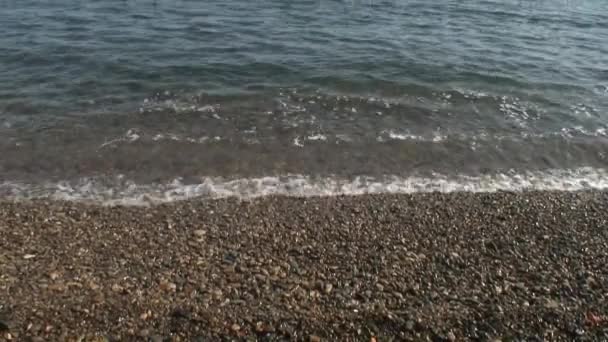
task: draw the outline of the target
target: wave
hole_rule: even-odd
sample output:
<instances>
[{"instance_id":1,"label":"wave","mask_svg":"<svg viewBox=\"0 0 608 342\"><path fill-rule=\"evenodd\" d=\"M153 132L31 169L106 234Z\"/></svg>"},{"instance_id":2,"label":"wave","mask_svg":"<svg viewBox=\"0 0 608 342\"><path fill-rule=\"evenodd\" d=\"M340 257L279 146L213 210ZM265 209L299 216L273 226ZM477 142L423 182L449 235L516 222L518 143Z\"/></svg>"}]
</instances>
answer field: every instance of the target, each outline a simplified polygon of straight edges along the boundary
<instances>
[{"instance_id":1,"label":"wave","mask_svg":"<svg viewBox=\"0 0 608 342\"><path fill-rule=\"evenodd\" d=\"M417 134L412 133L408 130L398 130L392 129L382 130L375 135L375 142L384 143L391 141L411 141L435 143L443 143L451 141L491 142L502 141L522 141L528 139L541 139L556 138L569 139L578 137L595 138L608 138L608 127L585 128L581 125L573 127L565 127L558 130L545 132L494 133L490 133L482 130L464 133L449 133L438 130ZM118 146L122 144L129 144L143 141L161 142L166 141L181 142L195 144L207 144L231 139L217 135L213 136L202 135L196 136L168 132L164 133L143 132L134 128L130 128L121 136L117 136L107 139L97 147L100 149ZM292 140L292 145L298 147L305 147L305 142L326 143L350 143L366 139L355 135L306 132L309 134L295 136ZM259 144L260 140L251 137L250 135L257 133L254 128L240 132L230 132L234 137L234 141L241 141L247 144ZM272 136L262 138L268 141L272 139Z\"/></svg>"},{"instance_id":2,"label":"wave","mask_svg":"<svg viewBox=\"0 0 608 342\"><path fill-rule=\"evenodd\" d=\"M186 184L179 178L165 184L138 184L119 176L114 179L88 178L72 181L37 184L18 182L0 182L0 197L11 200L49 199L93 203L108 205L149 205L196 198L203 199L213 199L231 197L246 199L274 195L302 197L375 194L388 193L392 194L426 192L482 192L538 190L543 191L571 191L608 189L608 170L585 167L576 169L558 169L542 171L513 172L473 176L466 175L450 176L439 174L433 174L429 177L412 176L408 177L393 176L377 177L368 177L362 176L349 179L330 177L315 177L300 175L273 176L254 178L229 179L220 177L205 177L197 184Z\"/></svg>"},{"instance_id":3,"label":"wave","mask_svg":"<svg viewBox=\"0 0 608 342\"><path fill-rule=\"evenodd\" d=\"M433 132L430 136L412 134L407 131L403 132L398 132L394 130L387 130L380 132L376 140L379 142L385 142L389 140L400 140L404 141L408 140L413 141L419 141L439 143L444 141L449 138L447 134L443 134L438 131Z\"/></svg>"}]
</instances>

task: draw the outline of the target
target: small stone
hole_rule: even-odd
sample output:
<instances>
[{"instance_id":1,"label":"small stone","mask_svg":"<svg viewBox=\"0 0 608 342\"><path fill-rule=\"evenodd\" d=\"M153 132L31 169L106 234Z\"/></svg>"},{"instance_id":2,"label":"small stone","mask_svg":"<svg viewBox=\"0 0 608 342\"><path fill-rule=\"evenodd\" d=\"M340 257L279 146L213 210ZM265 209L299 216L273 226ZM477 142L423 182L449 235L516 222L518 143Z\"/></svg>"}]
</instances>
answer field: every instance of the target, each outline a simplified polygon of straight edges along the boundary
<instances>
[{"instance_id":1,"label":"small stone","mask_svg":"<svg viewBox=\"0 0 608 342\"><path fill-rule=\"evenodd\" d=\"M265 277L264 275L257 273L259 274L255 274L255 276L254 276L256 280L260 282L264 282L266 278Z\"/></svg>"},{"instance_id":2,"label":"small stone","mask_svg":"<svg viewBox=\"0 0 608 342\"><path fill-rule=\"evenodd\" d=\"M182 307L177 307L173 309L170 315L174 318L187 319L191 316L189 311ZM151 316L151 311L148 311L149 316Z\"/></svg>"},{"instance_id":3,"label":"small stone","mask_svg":"<svg viewBox=\"0 0 608 342\"><path fill-rule=\"evenodd\" d=\"M52 284L48 286L48 289L53 291L62 292L66 290L68 288L65 285L61 284Z\"/></svg>"},{"instance_id":4,"label":"small stone","mask_svg":"<svg viewBox=\"0 0 608 342\"><path fill-rule=\"evenodd\" d=\"M111 291L118 292L123 292L124 290L124 288L118 284L113 284L111 288L113 290Z\"/></svg>"},{"instance_id":5,"label":"small stone","mask_svg":"<svg viewBox=\"0 0 608 342\"><path fill-rule=\"evenodd\" d=\"M149 339L150 342L163 342L163 338L161 336L157 335L152 335L154 336L150 336Z\"/></svg>"},{"instance_id":6,"label":"small stone","mask_svg":"<svg viewBox=\"0 0 608 342\"><path fill-rule=\"evenodd\" d=\"M231 327L232 330L235 331L235 332L240 330L240 326L237 324L233 324Z\"/></svg>"},{"instance_id":7,"label":"small stone","mask_svg":"<svg viewBox=\"0 0 608 342\"><path fill-rule=\"evenodd\" d=\"M310 342L320 342L321 340L321 338L320 337L315 335L311 335L309 339Z\"/></svg>"},{"instance_id":8,"label":"small stone","mask_svg":"<svg viewBox=\"0 0 608 342\"><path fill-rule=\"evenodd\" d=\"M452 342L456 340L456 338L455 334L451 331L447 334L447 339Z\"/></svg>"},{"instance_id":9,"label":"small stone","mask_svg":"<svg viewBox=\"0 0 608 342\"><path fill-rule=\"evenodd\" d=\"M413 331L415 327L415 322L411 320L408 320L405 324L406 329L409 331Z\"/></svg>"},{"instance_id":10,"label":"small stone","mask_svg":"<svg viewBox=\"0 0 608 342\"><path fill-rule=\"evenodd\" d=\"M328 284L325 285L324 291L327 295L328 294L332 291L333 287L333 285L328 283Z\"/></svg>"},{"instance_id":11,"label":"small stone","mask_svg":"<svg viewBox=\"0 0 608 342\"><path fill-rule=\"evenodd\" d=\"M176 289L176 284L165 280L164 280L160 282L160 285L159 285L162 290L168 292L174 292Z\"/></svg>"},{"instance_id":12,"label":"small stone","mask_svg":"<svg viewBox=\"0 0 608 342\"><path fill-rule=\"evenodd\" d=\"M519 282L514 284L513 283L513 287L520 290L524 291L528 290L527 289L524 283L523 282Z\"/></svg>"},{"instance_id":13,"label":"small stone","mask_svg":"<svg viewBox=\"0 0 608 342\"><path fill-rule=\"evenodd\" d=\"M545 304L545 307L549 309L554 309L558 308L560 304L556 301L552 299L548 299Z\"/></svg>"},{"instance_id":14,"label":"small stone","mask_svg":"<svg viewBox=\"0 0 608 342\"><path fill-rule=\"evenodd\" d=\"M376 287L378 290L378 291L382 292L384 290L384 286L382 284L378 283L377 282Z\"/></svg>"},{"instance_id":15,"label":"small stone","mask_svg":"<svg viewBox=\"0 0 608 342\"><path fill-rule=\"evenodd\" d=\"M89 340L91 342L109 342L109 339L107 337L103 336L96 336Z\"/></svg>"},{"instance_id":16,"label":"small stone","mask_svg":"<svg viewBox=\"0 0 608 342\"><path fill-rule=\"evenodd\" d=\"M55 279L59 278L59 273L55 271L49 273L49 278L52 280L57 280Z\"/></svg>"},{"instance_id":17,"label":"small stone","mask_svg":"<svg viewBox=\"0 0 608 342\"><path fill-rule=\"evenodd\" d=\"M27 260L30 259L37 257L35 256L37 255L31 254L27 254L22 257Z\"/></svg>"},{"instance_id":18,"label":"small stone","mask_svg":"<svg viewBox=\"0 0 608 342\"><path fill-rule=\"evenodd\" d=\"M223 292L219 289L215 289L217 290L213 290L211 293L215 299L221 299L223 296Z\"/></svg>"},{"instance_id":19,"label":"small stone","mask_svg":"<svg viewBox=\"0 0 608 342\"><path fill-rule=\"evenodd\" d=\"M196 230L192 233L198 238L202 238L206 235L206 231L204 230Z\"/></svg>"}]
</instances>

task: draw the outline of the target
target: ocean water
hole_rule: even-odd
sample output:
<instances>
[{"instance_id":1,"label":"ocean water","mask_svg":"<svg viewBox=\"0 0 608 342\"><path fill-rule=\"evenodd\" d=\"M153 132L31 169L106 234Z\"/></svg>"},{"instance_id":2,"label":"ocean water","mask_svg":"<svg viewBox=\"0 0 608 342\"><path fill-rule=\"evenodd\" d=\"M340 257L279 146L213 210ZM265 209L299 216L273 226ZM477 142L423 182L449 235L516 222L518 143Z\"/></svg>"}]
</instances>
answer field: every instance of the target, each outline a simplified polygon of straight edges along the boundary
<instances>
[{"instance_id":1,"label":"ocean water","mask_svg":"<svg viewBox=\"0 0 608 342\"><path fill-rule=\"evenodd\" d=\"M0 196L7 198L54 198L131 204L168 201L193 197L252 196L277 194L301 196L390 192L602 189L608 187L608 2L597 0L410 0L236 0L222 1L168 0L0 0Z\"/></svg>"}]
</instances>

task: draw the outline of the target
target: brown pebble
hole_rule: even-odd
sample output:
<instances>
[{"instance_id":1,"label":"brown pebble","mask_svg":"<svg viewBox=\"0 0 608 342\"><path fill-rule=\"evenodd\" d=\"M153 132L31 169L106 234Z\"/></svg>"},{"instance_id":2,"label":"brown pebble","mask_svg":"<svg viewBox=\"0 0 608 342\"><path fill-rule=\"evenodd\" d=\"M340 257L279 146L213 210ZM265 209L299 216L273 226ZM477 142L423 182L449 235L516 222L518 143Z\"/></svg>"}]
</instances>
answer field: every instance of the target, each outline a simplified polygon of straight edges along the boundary
<instances>
[{"instance_id":1,"label":"brown pebble","mask_svg":"<svg viewBox=\"0 0 608 342\"><path fill-rule=\"evenodd\" d=\"M608 220L608 191L574 192L471 193L343 196L316 198L265 197L257 199L192 200L145 207L112 206L44 201L1 203L0 210L0 290L10 294L0 298L0 319L9 320L11 330L0 332L1 341L9 331L13 341L27 341L30 336L40 335L43 341L63 341L97 332L111 332L110 340L177 341L252 339L336 340L340 341L429 340L435 338L458 341L469 336L490 340L495 336L526 336L565 341L575 338L606 341L606 311L602 300L607 290L608 275L604 272L608 237L600 232ZM31 261L22 259L25 253L37 254ZM167 230L165 222L170 220L173 230Z\"/></svg>"},{"instance_id":2,"label":"brown pebble","mask_svg":"<svg viewBox=\"0 0 608 342\"><path fill-rule=\"evenodd\" d=\"M111 288L114 292L120 293L124 291L124 289L121 285L117 284L113 284Z\"/></svg>"},{"instance_id":3,"label":"brown pebble","mask_svg":"<svg viewBox=\"0 0 608 342\"><path fill-rule=\"evenodd\" d=\"M176 289L176 284L165 280L161 280L159 287L160 285L161 290L168 292L174 292Z\"/></svg>"}]
</instances>

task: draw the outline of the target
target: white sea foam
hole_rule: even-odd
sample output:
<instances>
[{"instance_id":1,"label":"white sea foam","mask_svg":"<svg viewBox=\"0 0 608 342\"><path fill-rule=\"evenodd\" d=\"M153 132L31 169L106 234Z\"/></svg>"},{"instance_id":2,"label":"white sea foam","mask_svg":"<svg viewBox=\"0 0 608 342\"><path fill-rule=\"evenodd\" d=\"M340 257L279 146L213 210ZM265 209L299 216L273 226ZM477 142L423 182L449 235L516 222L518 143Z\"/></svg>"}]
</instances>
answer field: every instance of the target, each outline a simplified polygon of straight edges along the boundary
<instances>
[{"instance_id":1,"label":"white sea foam","mask_svg":"<svg viewBox=\"0 0 608 342\"><path fill-rule=\"evenodd\" d=\"M8 182L0 183L0 195L5 198L16 200L23 200L41 198L99 203L110 205L143 205L168 202L193 198L215 198L236 197L245 199L271 195L298 196L302 197L317 196L352 195L387 193L447 192L490 192L501 191L548 190L575 191L589 189L608 189L608 170L585 167L571 170L554 170L474 176L450 176L435 174L430 177L409 177L387 176L378 178L374 177L357 177L353 179L344 179L333 177L318 178L301 175L234 179L227 179L219 177L204 177L196 184L184 184L180 179L164 184L137 184L119 177L112 181L97 179L82 179L77 181L40 184L31 184L16 182Z\"/></svg>"},{"instance_id":2,"label":"white sea foam","mask_svg":"<svg viewBox=\"0 0 608 342\"><path fill-rule=\"evenodd\" d=\"M594 107L587 105L583 103L578 103L578 104L571 106L571 109L574 114L578 117L583 116L587 117L591 117L598 116L598 112Z\"/></svg>"},{"instance_id":3,"label":"white sea foam","mask_svg":"<svg viewBox=\"0 0 608 342\"><path fill-rule=\"evenodd\" d=\"M328 137L322 134L316 134L314 135L309 136L305 139L312 141L326 141Z\"/></svg>"},{"instance_id":4,"label":"white sea foam","mask_svg":"<svg viewBox=\"0 0 608 342\"><path fill-rule=\"evenodd\" d=\"M293 141L293 145L298 147L302 147L304 146L301 141L301 139L298 135L297 137L295 137Z\"/></svg>"},{"instance_id":5,"label":"white sea foam","mask_svg":"<svg viewBox=\"0 0 608 342\"><path fill-rule=\"evenodd\" d=\"M173 99L159 100L152 98L145 98L143 101L139 109L140 114L146 113L170 111L176 114L189 113L194 113L194 112L211 114L215 119L221 119L217 113L220 108L220 104L212 104L200 105L193 101L185 99ZM166 97L171 94L166 93Z\"/></svg>"},{"instance_id":6,"label":"white sea foam","mask_svg":"<svg viewBox=\"0 0 608 342\"><path fill-rule=\"evenodd\" d=\"M309 136L305 136L303 139L299 136L295 137L293 141L293 145L297 147L304 147L304 145L303 140L308 141L327 141L327 136L322 134L314 134Z\"/></svg>"},{"instance_id":7,"label":"white sea foam","mask_svg":"<svg viewBox=\"0 0 608 342\"><path fill-rule=\"evenodd\" d=\"M585 128L581 126L574 126L576 127L562 128L559 133L554 133L554 135L559 135L563 137L570 138L575 135L579 135L593 137L604 137L608 136L608 131L606 127L601 127L594 129L590 130Z\"/></svg>"},{"instance_id":8,"label":"white sea foam","mask_svg":"<svg viewBox=\"0 0 608 342\"><path fill-rule=\"evenodd\" d=\"M417 141L422 141L433 142L437 143L446 140L448 136L438 131L434 131L431 136L412 134L408 132L399 132L392 130L384 131L381 132L376 141L383 142L390 140L399 140L406 141L404 140Z\"/></svg>"},{"instance_id":9,"label":"white sea foam","mask_svg":"<svg viewBox=\"0 0 608 342\"><path fill-rule=\"evenodd\" d=\"M122 142L132 143L140 139L141 136L137 132L135 129L130 129L123 135L125 136L120 137L107 141L102 144L101 144L99 148L102 148L110 146L114 146Z\"/></svg>"},{"instance_id":10,"label":"white sea foam","mask_svg":"<svg viewBox=\"0 0 608 342\"><path fill-rule=\"evenodd\" d=\"M486 98L491 96L487 93L482 91L477 90L463 89L457 89L459 88L455 89L455 90L462 94L464 98L469 99L474 99L474 100Z\"/></svg>"},{"instance_id":11,"label":"white sea foam","mask_svg":"<svg viewBox=\"0 0 608 342\"><path fill-rule=\"evenodd\" d=\"M219 136L199 136L201 137L193 136L186 136L168 132L166 133L146 134L130 128L124 135L113 139L107 140L99 146L100 149L108 147L117 147L121 144L128 144L140 141L148 141L161 142L165 141L186 142L196 144L203 144L211 142L216 142L224 140L226 138ZM259 143L259 141L252 139L245 140L254 143Z\"/></svg>"},{"instance_id":12,"label":"white sea foam","mask_svg":"<svg viewBox=\"0 0 608 342\"><path fill-rule=\"evenodd\" d=\"M538 133L523 131L519 133L502 134L490 133L483 131L479 131L467 133L456 133L448 135L437 130L429 134L413 134L407 131L385 130L380 132L376 140L379 142L385 142L391 140L432 142L436 143L443 142L447 140L469 141L476 143L486 141L495 141L508 140L517 141L523 139L535 138L540 139L555 137L572 138L576 136L589 137L608 137L608 127L599 127L592 129L588 129L581 126L575 126L573 127L565 127L555 131L542 132Z\"/></svg>"}]
</instances>

